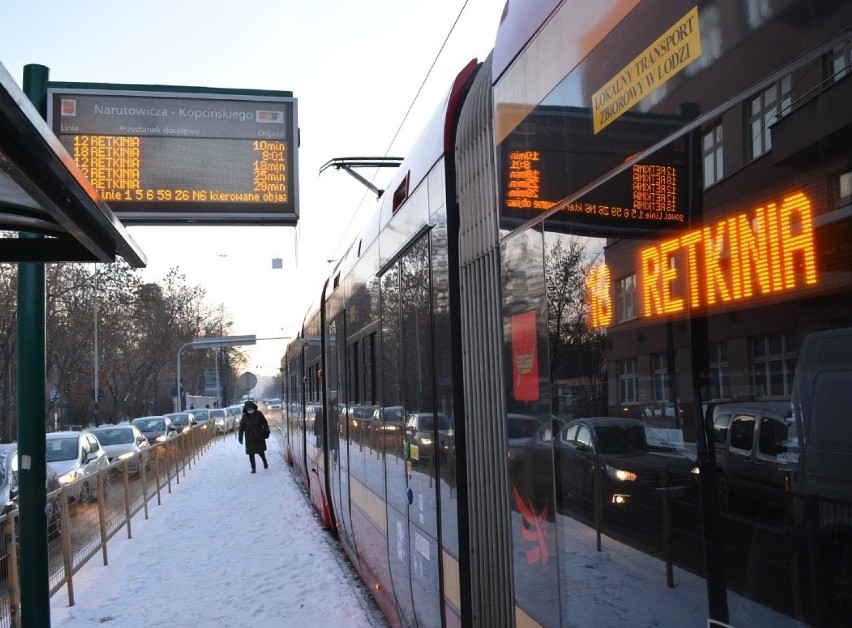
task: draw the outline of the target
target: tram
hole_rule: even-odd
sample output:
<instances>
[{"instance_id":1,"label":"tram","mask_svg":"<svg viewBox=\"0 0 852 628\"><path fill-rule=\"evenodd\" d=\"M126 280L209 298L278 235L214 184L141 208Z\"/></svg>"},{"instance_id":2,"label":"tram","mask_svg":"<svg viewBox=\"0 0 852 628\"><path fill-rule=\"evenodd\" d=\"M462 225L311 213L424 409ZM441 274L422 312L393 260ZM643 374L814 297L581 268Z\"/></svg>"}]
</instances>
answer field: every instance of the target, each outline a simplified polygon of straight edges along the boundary
<instances>
[{"instance_id":1,"label":"tram","mask_svg":"<svg viewBox=\"0 0 852 628\"><path fill-rule=\"evenodd\" d=\"M390 622L402 626L708 625L852 625L852 423L849 419L852 354L852 3L836 1L508 0L489 58L466 65L370 216L323 284L282 360L286 453L323 523L333 530Z\"/></svg>"}]
</instances>

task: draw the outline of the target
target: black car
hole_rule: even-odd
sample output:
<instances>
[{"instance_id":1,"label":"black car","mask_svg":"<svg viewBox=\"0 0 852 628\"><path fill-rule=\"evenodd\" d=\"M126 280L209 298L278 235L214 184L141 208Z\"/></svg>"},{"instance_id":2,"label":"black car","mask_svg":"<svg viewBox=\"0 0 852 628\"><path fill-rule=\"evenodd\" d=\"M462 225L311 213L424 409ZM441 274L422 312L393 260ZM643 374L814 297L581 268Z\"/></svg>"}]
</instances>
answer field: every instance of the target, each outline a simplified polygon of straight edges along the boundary
<instances>
[{"instance_id":1,"label":"black car","mask_svg":"<svg viewBox=\"0 0 852 628\"><path fill-rule=\"evenodd\" d=\"M648 444L644 422L636 419L609 417L592 417L570 421L560 432L554 443L554 454L561 494L566 503L578 500L587 507L593 506L596 494L600 495L604 507L622 509L643 508L656 508L660 498L659 489L665 486L682 492L695 490L695 479L698 471L694 461L676 450ZM597 477L600 482L600 493L596 493Z\"/></svg>"}]
</instances>

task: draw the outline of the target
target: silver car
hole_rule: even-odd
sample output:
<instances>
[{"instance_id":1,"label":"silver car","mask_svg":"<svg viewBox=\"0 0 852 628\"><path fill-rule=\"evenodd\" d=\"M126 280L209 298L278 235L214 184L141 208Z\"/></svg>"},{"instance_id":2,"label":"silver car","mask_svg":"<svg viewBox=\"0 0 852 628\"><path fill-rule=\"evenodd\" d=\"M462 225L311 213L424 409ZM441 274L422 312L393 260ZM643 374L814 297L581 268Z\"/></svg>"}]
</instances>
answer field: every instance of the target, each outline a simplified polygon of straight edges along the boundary
<instances>
[{"instance_id":1,"label":"silver car","mask_svg":"<svg viewBox=\"0 0 852 628\"><path fill-rule=\"evenodd\" d=\"M94 428L89 431L96 436L107 454L111 464L118 464L125 460L130 460L127 464L128 470L132 473L139 474L143 467L149 467L149 458L148 454L149 442L136 426L128 424L120 424L118 425L106 425Z\"/></svg>"},{"instance_id":2,"label":"silver car","mask_svg":"<svg viewBox=\"0 0 852 628\"><path fill-rule=\"evenodd\" d=\"M58 474L60 484L66 488L68 499L76 501L97 501L98 496L97 483L97 473L109 467L108 456L95 435L90 432L65 431L46 434L46 462ZM108 477L105 473L103 480L108 484Z\"/></svg>"}]
</instances>

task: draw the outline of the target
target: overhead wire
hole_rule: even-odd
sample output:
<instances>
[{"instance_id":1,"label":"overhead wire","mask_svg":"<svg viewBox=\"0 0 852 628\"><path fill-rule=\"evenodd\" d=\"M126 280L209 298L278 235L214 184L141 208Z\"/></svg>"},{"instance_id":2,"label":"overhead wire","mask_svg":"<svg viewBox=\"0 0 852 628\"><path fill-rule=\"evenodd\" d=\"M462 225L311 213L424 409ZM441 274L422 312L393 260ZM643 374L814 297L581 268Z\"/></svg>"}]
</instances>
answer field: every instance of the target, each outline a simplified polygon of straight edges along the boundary
<instances>
[{"instance_id":1,"label":"overhead wire","mask_svg":"<svg viewBox=\"0 0 852 628\"><path fill-rule=\"evenodd\" d=\"M389 144L384 155L386 158L400 133L420 95L455 29L468 4L469 0L464 0L460 9L455 19L442 43L425 75ZM367 196L366 191L358 205L358 209L353 213L352 217L344 230L340 241L337 246L336 252L343 253L346 251L340 251L340 246L345 244L343 238L346 238L355 220L358 216L365 200ZM373 183L378 173L378 169L376 169L370 181Z\"/></svg>"}]
</instances>

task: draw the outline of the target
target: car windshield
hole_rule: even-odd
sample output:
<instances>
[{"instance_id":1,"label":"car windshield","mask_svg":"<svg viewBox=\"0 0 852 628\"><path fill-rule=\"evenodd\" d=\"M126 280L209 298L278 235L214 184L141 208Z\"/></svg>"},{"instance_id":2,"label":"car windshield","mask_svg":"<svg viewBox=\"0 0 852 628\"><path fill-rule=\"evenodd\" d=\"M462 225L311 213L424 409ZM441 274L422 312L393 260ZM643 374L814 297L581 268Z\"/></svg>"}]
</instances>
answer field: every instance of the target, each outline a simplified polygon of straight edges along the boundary
<instances>
[{"instance_id":1,"label":"car windshield","mask_svg":"<svg viewBox=\"0 0 852 628\"><path fill-rule=\"evenodd\" d=\"M78 454L77 437L71 437L67 438L62 438L48 439L46 443L46 461L51 462L71 460L75 460Z\"/></svg>"},{"instance_id":2,"label":"car windshield","mask_svg":"<svg viewBox=\"0 0 852 628\"><path fill-rule=\"evenodd\" d=\"M434 416L430 414L424 414L419 416L418 421L418 429L422 431L432 431L435 426ZM439 430L448 430L452 427L448 418L444 415L438 415L437 420Z\"/></svg>"},{"instance_id":3,"label":"car windshield","mask_svg":"<svg viewBox=\"0 0 852 628\"><path fill-rule=\"evenodd\" d=\"M173 424L180 426L189 424L189 419L188 415L176 415L171 417Z\"/></svg>"},{"instance_id":4,"label":"car windshield","mask_svg":"<svg viewBox=\"0 0 852 628\"><path fill-rule=\"evenodd\" d=\"M645 452L648 448L643 425L602 425L594 428L597 445L600 453L605 454L619 454Z\"/></svg>"},{"instance_id":5,"label":"car windshield","mask_svg":"<svg viewBox=\"0 0 852 628\"><path fill-rule=\"evenodd\" d=\"M146 420L137 420L132 423L143 432L160 431L165 431L164 422L162 419L148 419Z\"/></svg>"},{"instance_id":6,"label":"car windshield","mask_svg":"<svg viewBox=\"0 0 852 628\"><path fill-rule=\"evenodd\" d=\"M131 429L118 428L116 429L107 429L94 432L101 444L104 445L123 444L132 443L134 440L133 434Z\"/></svg>"}]
</instances>

